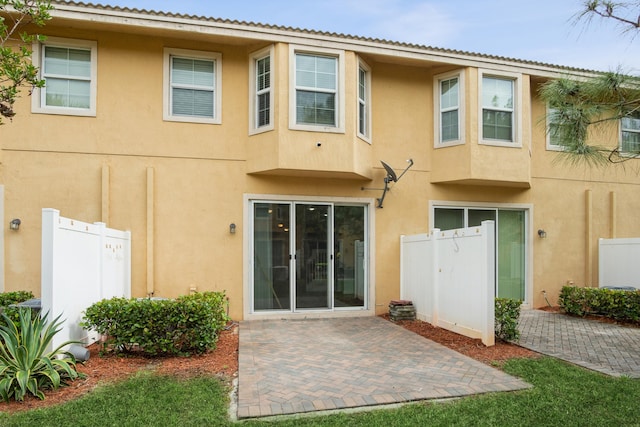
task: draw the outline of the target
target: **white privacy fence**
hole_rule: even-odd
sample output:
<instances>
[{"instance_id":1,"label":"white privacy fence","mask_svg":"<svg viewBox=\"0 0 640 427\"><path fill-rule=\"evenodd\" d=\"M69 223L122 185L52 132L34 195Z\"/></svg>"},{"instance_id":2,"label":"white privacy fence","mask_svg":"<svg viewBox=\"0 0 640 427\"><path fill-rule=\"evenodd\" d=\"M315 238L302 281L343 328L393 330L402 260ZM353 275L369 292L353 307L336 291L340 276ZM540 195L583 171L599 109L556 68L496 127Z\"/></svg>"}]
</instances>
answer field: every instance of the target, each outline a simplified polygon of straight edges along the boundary
<instances>
[{"instance_id":1,"label":"white privacy fence","mask_svg":"<svg viewBox=\"0 0 640 427\"><path fill-rule=\"evenodd\" d=\"M637 264L640 260L640 238L601 239L599 241L599 287L634 287L640 290L640 268Z\"/></svg>"},{"instance_id":2,"label":"white privacy fence","mask_svg":"<svg viewBox=\"0 0 640 427\"><path fill-rule=\"evenodd\" d=\"M416 309L417 317L434 325L474 338L480 338L485 345L490 346L495 344L494 329L495 303L495 226L493 221L484 221L481 226L462 229L442 231L436 229L429 234L422 234L410 236L401 236L401 298L412 301Z\"/></svg>"},{"instance_id":3,"label":"white privacy fence","mask_svg":"<svg viewBox=\"0 0 640 427\"><path fill-rule=\"evenodd\" d=\"M67 340L77 340L88 343L98 338L96 334L90 334L79 326L82 319L82 312L92 304L102 299L117 296L129 298L131 293L131 241L130 232L110 229L103 223L91 224L67 218L61 217L59 211L54 209L42 209L42 258L41 297L42 313L49 313L49 321L60 315L64 322L61 331L56 335L52 344L53 349Z\"/></svg>"}]
</instances>

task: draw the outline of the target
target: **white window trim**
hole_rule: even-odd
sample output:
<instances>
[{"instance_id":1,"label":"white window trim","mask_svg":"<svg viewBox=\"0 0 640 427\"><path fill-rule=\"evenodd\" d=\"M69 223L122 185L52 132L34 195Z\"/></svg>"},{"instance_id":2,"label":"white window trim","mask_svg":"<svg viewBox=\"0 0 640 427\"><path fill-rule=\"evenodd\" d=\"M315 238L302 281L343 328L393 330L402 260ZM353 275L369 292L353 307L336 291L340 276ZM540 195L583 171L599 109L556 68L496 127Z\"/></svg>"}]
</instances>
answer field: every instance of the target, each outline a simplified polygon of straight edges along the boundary
<instances>
[{"instance_id":1,"label":"white window trim","mask_svg":"<svg viewBox=\"0 0 640 427\"><path fill-rule=\"evenodd\" d=\"M274 49L273 45L250 54L249 63L249 86L250 90L249 109L249 134L251 135L273 130L274 128L274 87L276 74L275 70ZM257 127L257 110L256 65L257 61L268 56L270 59L270 79L269 100L270 104L269 119L269 124L264 126Z\"/></svg>"},{"instance_id":2,"label":"white window trim","mask_svg":"<svg viewBox=\"0 0 640 427\"><path fill-rule=\"evenodd\" d=\"M436 75L433 80L434 94L434 148L440 148L464 144L466 140L465 127L465 120L466 116L465 105L465 92L466 92L464 76L464 70L458 70L450 72ZM441 121L440 98L440 85L442 81L451 79L455 77L459 78L458 79L459 88L458 95L458 139L444 142L441 141Z\"/></svg>"},{"instance_id":3,"label":"white window trim","mask_svg":"<svg viewBox=\"0 0 640 427\"><path fill-rule=\"evenodd\" d=\"M372 110L371 91L371 69L367 63L360 58L358 58L357 87L356 95L357 101L357 121L356 125L357 131L357 136L361 139L370 144L372 143L372 125L371 114ZM361 102L359 94L360 74L360 69L365 70L365 97L364 102L365 116L365 134L361 133L359 124L360 122L360 102Z\"/></svg>"},{"instance_id":4,"label":"white window trim","mask_svg":"<svg viewBox=\"0 0 640 427\"><path fill-rule=\"evenodd\" d=\"M623 132L636 133L640 133L640 131L634 130L625 130L623 127L622 123L622 119L620 119L619 121L618 119L619 134L619 138L618 145L619 155L622 157L629 157L633 158L638 156L636 153L628 151L623 151L622 148L622 139Z\"/></svg>"},{"instance_id":5,"label":"white window trim","mask_svg":"<svg viewBox=\"0 0 640 427\"><path fill-rule=\"evenodd\" d=\"M221 53L169 48L164 48L163 61L163 120L168 121L213 124L221 124L222 120L222 57ZM202 59L214 61L215 66L214 71L214 118L180 116L174 116L171 112L170 82L171 68L170 56L175 56L193 59Z\"/></svg>"},{"instance_id":6,"label":"white window trim","mask_svg":"<svg viewBox=\"0 0 640 427\"><path fill-rule=\"evenodd\" d=\"M97 93L97 42L93 41L52 37L48 37L46 41L34 43L32 49L32 64L40 70L40 78L42 78L44 46L51 46L67 48L86 49L90 49L91 66L90 85L90 105L88 109L80 108L47 106L42 104L42 99L46 91L46 86L43 88L35 88L31 96L32 100L32 113L49 114L96 117Z\"/></svg>"},{"instance_id":7,"label":"white window trim","mask_svg":"<svg viewBox=\"0 0 640 427\"><path fill-rule=\"evenodd\" d=\"M478 134L479 144L517 148L522 148L522 116L523 112L522 107L522 75L517 73L479 69L478 76L478 118L479 132ZM513 81L514 85L513 120L513 137L514 141L503 141L483 138L483 116L482 112L483 108L482 101L482 81L485 76L501 79L508 79Z\"/></svg>"},{"instance_id":8,"label":"white window trim","mask_svg":"<svg viewBox=\"0 0 640 427\"><path fill-rule=\"evenodd\" d=\"M290 45L289 56L289 128L293 130L333 133L345 133L345 118L344 114L345 108L345 68L344 51L335 49L313 48L297 45ZM338 58L338 84L336 92L336 106L337 110L336 117L336 126L331 126L300 124L296 124L296 65L295 56L298 52L313 55L330 56Z\"/></svg>"},{"instance_id":9,"label":"white window trim","mask_svg":"<svg viewBox=\"0 0 640 427\"><path fill-rule=\"evenodd\" d=\"M556 144L551 143L550 123L551 125L550 116L553 110L547 103L545 121L546 125L546 149L549 151L565 151L566 147Z\"/></svg>"}]
</instances>

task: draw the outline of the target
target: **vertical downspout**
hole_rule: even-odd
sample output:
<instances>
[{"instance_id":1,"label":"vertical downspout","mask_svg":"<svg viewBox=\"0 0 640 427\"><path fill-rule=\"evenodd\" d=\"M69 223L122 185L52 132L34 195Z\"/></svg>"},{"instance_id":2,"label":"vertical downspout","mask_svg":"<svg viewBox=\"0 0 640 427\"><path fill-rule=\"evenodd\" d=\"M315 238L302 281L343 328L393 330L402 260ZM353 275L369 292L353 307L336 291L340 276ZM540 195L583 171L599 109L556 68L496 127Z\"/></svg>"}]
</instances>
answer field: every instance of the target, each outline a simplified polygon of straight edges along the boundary
<instances>
[{"instance_id":1,"label":"vertical downspout","mask_svg":"<svg viewBox=\"0 0 640 427\"><path fill-rule=\"evenodd\" d=\"M102 172L101 189L102 192L101 197L101 222L109 226L110 224L110 168L108 165L104 164L102 168Z\"/></svg>"},{"instance_id":2,"label":"vertical downspout","mask_svg":"<svg viewBox=\"0 0 640 427\"><path fill-rule=\"evenodd\" d=\"M617 235L617 224L616 220L617 216L617 197L616 192L612 191L610 194L610 238L615 239Z\"/></svg>"},{"instance_id":3,"label":"vertical downspout","mask_svg":"<svg viewBox=\"0 0 640 427\"><path fill-rule=\"evenodd\" d=\"M591 243L592 229L592 190L586 190L585 195L585 239L586 243L585 252L585 286L592 286L592 276L593 272L592 257L593 252Z\"/></svg>"},{"instance_id":4,"label":"vertical downspout","mask_svg":"<svg viewBox=\"0 0 640 427\"><path fill-rule=\"evenodd\" d=\"M154 231L155 227L154 220L154 169L148 166L147 171L146 218L146 278L147 276L146 284L147 296L152 297L155 291L154 286Z\"/></svg>"}]
</instances>

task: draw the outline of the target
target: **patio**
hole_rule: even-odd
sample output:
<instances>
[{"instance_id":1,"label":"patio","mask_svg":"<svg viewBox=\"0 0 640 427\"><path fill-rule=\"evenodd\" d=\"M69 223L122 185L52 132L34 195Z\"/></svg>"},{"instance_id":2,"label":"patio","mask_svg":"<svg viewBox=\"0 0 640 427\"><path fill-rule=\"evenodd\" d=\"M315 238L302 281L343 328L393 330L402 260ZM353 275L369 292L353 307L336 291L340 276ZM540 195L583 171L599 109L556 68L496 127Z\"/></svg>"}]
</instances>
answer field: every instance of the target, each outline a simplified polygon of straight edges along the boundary
<instances>
[{"instance_id":1,"label":"patio","mask_svg":"<svg viewBox=\"0 0 640 427\"><path fill-rule=\"evenodd\" d=\"M247 418L401 403L430 399L445 399L482 393L528 389L528 384L499 370L467 357L378 317L302 320L246 321L240 324L238 401L237 418Z\"/></svg>"}]
</instances>

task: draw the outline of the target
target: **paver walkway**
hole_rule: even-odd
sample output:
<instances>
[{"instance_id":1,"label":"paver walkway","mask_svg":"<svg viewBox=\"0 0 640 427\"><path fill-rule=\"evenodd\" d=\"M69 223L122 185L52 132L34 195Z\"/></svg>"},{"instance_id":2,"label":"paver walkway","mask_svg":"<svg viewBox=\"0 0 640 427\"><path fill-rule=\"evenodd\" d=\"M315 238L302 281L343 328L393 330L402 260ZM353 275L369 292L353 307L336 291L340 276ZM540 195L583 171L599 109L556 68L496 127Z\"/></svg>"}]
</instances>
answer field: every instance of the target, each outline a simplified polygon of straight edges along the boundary
<instances>
[{"instance_id":1,"label":"paver walkway","mask_svg":"<svg viewBox=\"0 0 640 427\"><path fill-rule=\"evenodd\" d=\"M467 357L378 317L335 319L258 321L245 321L240 324L239 343L238 418L256 417L397 403L427 399L449 398L487 392L506 391L528 388L528 384L501 371Z\"/></svg>"},{"instance_id":2,"label":"paver walkway","mask_svg":"<svg viewBox=\"0 0 640 427\"><path fill-rule=\"evenodd\" d=\"M548 355L565 360L578 365L613 376L628 376L632 378L640 378L640 328L628 327L568 316L563 314L536 310L523 310L520 315L519 328L521 335L518 345Z\"/></svg>"}]
</instances>

